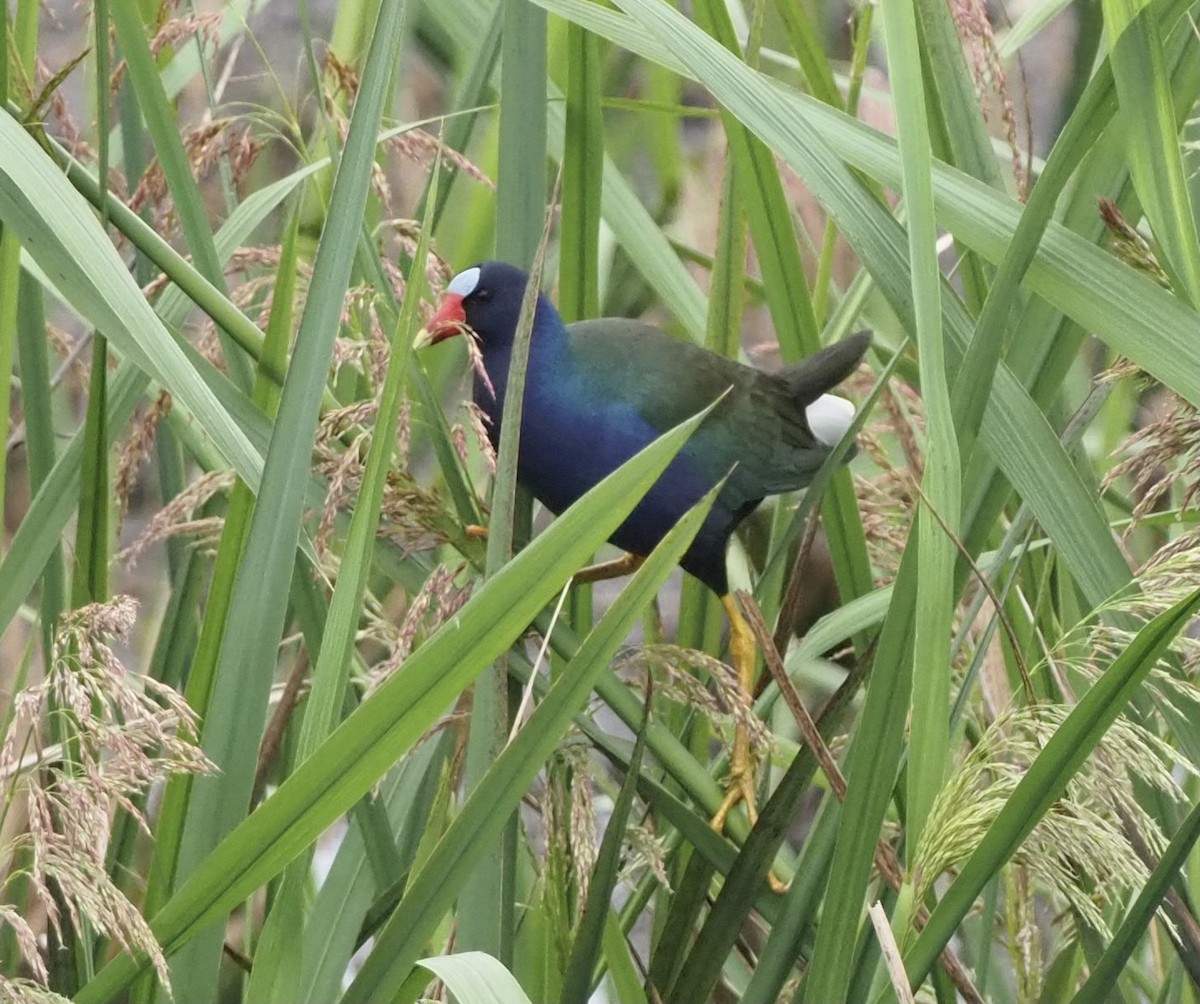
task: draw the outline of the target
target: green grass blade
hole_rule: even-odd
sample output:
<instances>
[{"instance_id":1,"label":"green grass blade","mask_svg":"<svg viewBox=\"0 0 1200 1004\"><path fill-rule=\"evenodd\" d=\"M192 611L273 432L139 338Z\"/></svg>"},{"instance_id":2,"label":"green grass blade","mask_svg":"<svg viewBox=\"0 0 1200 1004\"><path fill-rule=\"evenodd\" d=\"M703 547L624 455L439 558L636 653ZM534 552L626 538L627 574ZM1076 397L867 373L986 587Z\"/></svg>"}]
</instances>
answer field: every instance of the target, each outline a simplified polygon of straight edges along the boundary
<instances>
[{"instance_id":1,"label":"green grass blade","mask_svg":"<svg viewBox=\"0 0 1200 1004\"><path fill-rule=\"evenodd\" d=\"M704 347L727 358L737 359L741 348L741 329L744 312L744 278L747 243L744 204L736 178L738 171L732 157L727 157L717 229L716 249L713 259L709 300L709 312Z\"/></svg>"},{"instance_id":2,"label":"green grass blade","mask_svg":"<svg viewBox=\"0 0 1200 1004\"><path fill-rule=\"evenodd\" d=\"M581 26L567 22L563 60L567 64L557 75L565 78L565 114L562 164L557 307L566 323L600 316L600 240L605 159L602 81L604 50L601 39ZM568 619L581 635L589 629L593 618L592 585L574 587L568 599Z\"/></svg>"},{"instance_id":3,"label":"green grass blade","mask_svg":"<svg viewBox=\"0 0 1200 1004\"><path fill-rule=\"evenodd\" d=\"M202 740L205 752L221 771L220 776L200 778L193 784L179 854L178 877L183 881L199 868L215 846L246 816L269 692L285 622L301 522L310 477L311 451L322 397L365 208L380 119L390 88L406 4L401 0L383 0L332 190L328 221L318 245L308 295L284 385L257 500L231 593ZM218 924L173 962L174 980L194 990L215 984L223 932Z\"/></svg>"},{"instance_id":4,"label":"green grass blade","mask_svg":"<svg viewBox=\"0 0 1200 1004\"><path fill-rule=\"evenodd\" d=\"M80 504L77 517L71 603L76 608L91 602L105 602L109 596L109 561L111 525L110 515L109 442L106 429L109 354L106 340L100 332L93 332L87 408L83 432L85 445L80 475ZM93 21L96 68L96 88L97 130L100 135L97 170L100 187L107 191L110 182L109 171L108 127L111 100L108 93L109 61L109 14L107 1L102 0L95 6ZM80 973L88 978L92 975L90 957ZM101 213L101 226L107 226L107 214ZM0 367L0 372L6 372L11 364ZM5 355L4 346L0 344L0 356ZM7 400L0 404L7 412ZM7 248L0 247L0 258Z\"/></svg>"},{"instance_id":5,"label":"green grass blade","mask_svg":"<svg viewBox=\"0 0 1200 1004\"><path fill-rule=\"evenodd\" d=\"M838 89L828 57L823 48L823 40L802 6L783 0L777 0L775 7L791 46L803 70L807 84L814 97L835 107L843 107L842 97Z\"/></svg>"},{"instance_id":6,"label":"green grass blade","mask_svg":"<svg viewBox=\"0 0 1200 1004\"><path fill-rule=\"evenodd\" d=\"M40 284L26 272L21 272L18 293L20 308L17 318L17 352L22 384L22 411L24 419L25 446L31 494L37 495L55 468L57 451L51 391L47 341L45 335L45 321ZM60 546L56 545L46 557L42 572L42 582L39 606L44 652L52 652L52 637L55 624L65 604L65 579Z\"/></svg>"},{"instance_id":7,"label":"green grass blade","mask_svg":"<svg viewBox=\"0 0 1200 1004\"><path fill-rule=\"evenodd\" d=\"M253 492L246 482L239 480L230 494L198 636L189 657L190 664L185 697L198 714L204 715L211 703L220 640L226 624L233 585L245 545L253 504ZM292 302L297 264L297 220L295 212L283 247L266 337L260 351L259 370L253 393L254 413L272 419L278 411L279 385L286 367L292 332ZM155 853L151 863L143 907L146 916L153 916L168 900L175 888L180 848L194 777L180 774L169 779L155 830ZM170 296L179 290L168 290L164 313L185 309L182 295ZM135 996L149 998L153 974L145 973L135 989Z\"/></svg>"},{"instance_id":8,"label":"green grass blade","mask_svg":"<svg viewBox=\"0 0 1200 1004\"><path fill-rule=\"evenodd\" d=\"M93 336L91 368L89 379L87 409L83 430L83 453L80 474L80 501L77 518L71 598L72 607L80 607L93 602L105 602L108 598L108 571L111 542L110 509L111 497L108 456L110 443L107 433L108 350L106 340L98 333Z\"/></svg>"},{"instance_id":9,"label":"green grass blade","mask_svg":"<svg viewBox=\"0 0 1200 1004\"><path fill-rule=\"evenodd\" d=\"M502 0L504 22L501 40L501 80L495 238L495 257L532 270L535 293L541 270L538 251L545 211L547 55L546 14L524 0ZM509 556L515 540L527 539L530 499L516 487L517 443L533 305L527 300L522 309L525 337L518 339L509 375L511 393L506 395L487 553L487 572L492 575ZM514 897L515 845L512 832L496 844L493 860L478 868L463 893L463 912L457 944L464 949L482 951L511 964ZM507 668L503 659L476 683L465 766L465 790L472 791L498 755L509 727Z\"/></svg>"},{"instance_id":10,"label":"green grass blade","mask_svg":"<svg viewBox=\"0 0 1200 1004\"><path fill-rule=\"evenodd\" d=\"M1183 161L1170 80L1167 73L1158 15L1153 5L1132 0L1104 0L1104 21L1110 41L1110 56L1121 112L1119 122L1125 133L1129 167L1137 194L1165 257L1163 263L1174 278L1182 295L1196 308L1200 309L1200 240Z\"/></svg>"},{"instance_id":11,"label":"green grass blade","mask_svg":"<svg viewBox=\"0 0 1200 1004\"><path fill-rule=\"evenodd\" d=\"M654 756L674 781L710 816L721 802L722 792L718 785L690 751L663 723L652 720L648 728L647 744ZM610 671L601 675L596 685L596 692L603 702L633 731L639 730L642 719L642 702L616 674ZM563 641L570 633L560 622L552 637L552 648L563 657L570 658L578 647L578 640ZM737 836L745 835L744 825L740 819L732 818L728 829ZM518 661L511 668L526 681L527 673ZM727 847L709 826L708 831L717 845ZM547 614L538 620L539 630L546 630ZM587 731L587 722L579 724ZM606 747L606 752L612 754L612 750ZM700 825L708 826L705 819ZM621 762L628 762L626 755Z\"/></svg>"},{"instance_id":12,"label":"green grass blade","mask_svg":"<svg viewBox=\"0 0 1200 1004\"><path fill-rule=\"evenodd\" d=\"M559 281L558 308L565 322L597 317L600 311L599 270L599 246L604 168L604 127L601 104L602 93L601 80L602 59L601 40L589 31L573 23L567 26L567 76L562 175L562 196L558 277Z\"/></svg>"},{"instance_id":13,"label":"green grass blade","mask_svg":"<svg viewBox=\"0 0 1200 1004\"><path fill-rule=\"evenodd\" d=\"M840 803L827 795L797 863L796 873L789 886L779 917L772 926L742 1000L742 1004L775 1004L780 998L784 985L796 969L800 954L800 943L806 929L812 924L825 889L836 838Z\"/></svg>"},{"instance_id":14,"label":"green grass blade","mask_svg":"<svg viewBox=\"0 0 1200 1004\"><path fill-rule=\"evenodd\" d=\"M352 515L316 665L300 738L299 760L310 756L335 726L340 717L353 649L381 516L380 508L395 446L395 428L399 416L417 322L430 239L427 219L423 225L408 273L405 298L391 338L390 355L362 483ZM431 190L436 201L436 181Z\"/></svg>"},{"instance_id":15,"label":"green grass blade","mask_svg":"<svg viewBox=\"0 0 1200 1004\"><path fill-rule=\"evenodd\" d=\"M920 27L921 45L926 61L923 65L924 86L929 96L938 98L938 111L944 122L951 153L949 160L966 173L1002 191L1004 184L984 118L977 89L967 65L966 55L950 8L928 0L919 0L916 9ZM904 104L897 93L893 92L898 112ZM930 74L929 67L937 71Z\"/></svg>"},{"instance_id":16,"label":"green grass blade","mask_svg":"<svg viewBox=\"0 0 1200 1004\"><path fill-rule=\"evenodd\" d=\"M109 597L109 560L111 545L109 454L110 443L106 421L108 376L108 356L106 339L94 332L85 421L82 432L83 446L70 603L74 609L93 603L104 603ZM66 993L72 992L94 975L93 958L97 947L96 933L88 921L70 918L62 933L63 950L53 961L52 985ZM75 727L60 725L55 731L60 742L65 744L78 742Z\"/></svg>"},{"instance_id":17,"label":"green grass blade","mask_svg":"<svg viewBox=\"0 0 1200 1004\"><path fill-rule=\"evenodd\" d=\"M646 982L651 993L669 1004L679 1001L676 989L681 979L686 983L688 974L681 971L686 961L694 957L695 951L689 952L692 931L702 913L714 875L714 865L701 853L689 853L684 861L679 862L673 882L678 892L667 905L665 918L657 918L657 944L647 973ZM706 957L706 964L713 964L719 972L725 960L722 955Z\"/></svg>"},{"instance_id":18,"label":"green grass blade","mask_svg":"<svg viewBox=\"0 0 1200 1004\"><path fill-rule=\"evenodd\" d=\"M0 443L6 444L9 440L13 362L16 351L18 312L20 292L20 273L21 245L15 234L7 227L0 224ZM0 500L6 499L7 463L0 464Z\"/></svg>"},{"instance_id":19,"label":"green grass blade","mask_svg":"<svg viewBox=\"0 0 1200 1004\"><path fill-rule=\"evenodd\" d=\"M893 709L906 706L911 689L913 640L916 598L916 573L919 557L919 528L914 524L898 572L889 609L877 641L866 703L850 743L851 751L844 768L847 779L847 798L841 814L839 835L830 868L831 880L836 877L837 900L829 904L842 931L850 931L845 944L819 944L829 916L823 920L814 953L822 952L825 967L840 965L842 969L825 968L824 985L816 989L805 979L803 999L811 1004L828 1000L843 1000L842 996L828 997L820 995L835 986L843 995L851 977L857 921L862 913L872 860L883 816L892 794L904 738L905 717Z\"/></svg>"},{"instance_id":20,"label":"green grass blade","mask_svg":"<svg viewBox=\"0 0 1200 1004\"><path fill-rule=\"evenodd\" d=\"M214 241L212 229L206 217L206 207L193 174L175 111L171 106L150 47L150 38L138 4L116 3L111 5L112 24L125 61L128 77L127 85L136 93L138 105L181 226L185 240L196 268L221 291L225 293L225 279ZM248 386L249 372L245 358L237 353L222 333L228 366L241 385ZM99 122L107 146L107 115Z\"/></svg>"},{"instance_id":21,"label":"green grass blade","mask_svg":"<svg viewBox=\"0 0 1200 1004\"><path fill-rule=\"evenodd\" d=\"M928 0L920 0L915 4L920 44L921 73L929 119L929 139L933 158L945 161L1001 191L1005 186L984 117L981 96L967 65L967 58L952 11L945 5ZM955 264L964 299L973 315L977 313L987 294L989 274L976 254L958 245L958 260Z\"/></svg>"},{"instance_id":22,"label":"green grass blade","mask_svg":"<svg viewBox=\"0 0 1200 1004\"><path fill-rule=\"evenodd\" d=\"M914 663L906 839L915 843L944 777L949 750L950 650L953 610L953 571L958 552L947 534L957 532L961 508L959 451L950 403L940 305L941 276L937 258L929 129L925 112L925 92L915 6L899 2L882 8L890 76L896 101L903 194L907 216L921 391L926 409L924 499L917 516L920 528L917 610L914 638ZM842 996L845 988L817 980L818 962L830 945L851 936L860 916L857 906L842 924L823 922L814 956L808 992L820 996L823 987L830 1000ZM950 530L942 530L938 517Z\"/></svg>"},{"instance_id":23,"label":"green grass blade","mask_svg":"<svg viewBox=\"0 0 1200 1004\"><path fill-rule=\"evenodd\" d=\"M503 0L504 22L501 44L500 153L497 186L496 257L528 269L532 266L542 228L546 183L546 120L542 112L547 100L546 32L545 13L526 0Z\"/></svg>"},{"instance_id":24,"label":"green grass blade","mask_svg":"<svg viewBox=\"0 0 1200 1004\"><path fill-rule=\"evenodd\" d=\"M649 1004L643 985L641 976L633 957L631 947L622 929L617 915L610 910L604 930L604 958L607 968L607 973L618 1000L624 1004Z\"/></svg>"},{"instance_id":25,"label":"green grass blade","mask_svg":"<svg viewBox=\"0 0 1200 1004\"><path fill-rule=\"evenodd\" d=\"M723 112L723 119L738 182L758 259L773 324L784 360L795 361L821 346L807 280L793 224L793 212L772 154L768 147L728 112ZM695 7L698 23L731 52L741 54L726 6L716 0L706 0Z\"/></svg>"}]
</instances>

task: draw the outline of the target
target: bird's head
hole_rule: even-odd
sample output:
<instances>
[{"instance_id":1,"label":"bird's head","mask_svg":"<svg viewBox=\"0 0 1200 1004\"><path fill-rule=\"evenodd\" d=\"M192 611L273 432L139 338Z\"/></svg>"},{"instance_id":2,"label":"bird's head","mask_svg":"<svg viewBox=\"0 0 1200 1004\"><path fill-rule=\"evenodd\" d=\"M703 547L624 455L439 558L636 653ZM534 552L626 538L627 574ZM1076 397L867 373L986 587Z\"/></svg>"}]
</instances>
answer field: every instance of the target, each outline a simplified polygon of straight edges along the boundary
<instances>
[{"instance_id":1,"label":"bird's head","mask_svg":"<svg viewBox=\"0 0 1200 1004\"><path fill-rule=\"evenodd\" d=\"M460 272L452 278L438 308L415 338L415 347L433 344L458 334L468 327L478 335L484 350L511 344L518 324L522 301L530 277L524 270L504 262L485 261ZM538 313L544 311L549 304L539 297Z\"/></svg>"}]
</instances>

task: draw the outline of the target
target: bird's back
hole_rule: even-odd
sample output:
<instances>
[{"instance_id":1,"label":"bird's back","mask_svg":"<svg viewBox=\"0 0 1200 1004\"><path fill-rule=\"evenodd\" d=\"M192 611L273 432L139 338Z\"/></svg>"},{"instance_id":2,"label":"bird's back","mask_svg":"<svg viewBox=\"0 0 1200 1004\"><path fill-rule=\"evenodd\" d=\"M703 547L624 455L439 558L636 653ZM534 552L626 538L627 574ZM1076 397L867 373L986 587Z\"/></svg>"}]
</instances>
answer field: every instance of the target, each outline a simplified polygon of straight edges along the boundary
<instances>
[{"instance_id":1,"label":"bird's back","mask_svg":"<svg viewBox=\"0 0 1200 1004\"><path fill-rule=\"evenodd\" d=\"M609 319L568 325L572 356L579 383L574 391L580 400L593 402L598 408L615 399L643 418L658 435L726 395L684 449L714 482L729 473L728 502L734 510L766 496L805 487L825 458L830 446L814 436L805 409L852 371L869 343L869 336L853 336L774 374L747 367L636 321Z\"/></svg>"}]
</instances>

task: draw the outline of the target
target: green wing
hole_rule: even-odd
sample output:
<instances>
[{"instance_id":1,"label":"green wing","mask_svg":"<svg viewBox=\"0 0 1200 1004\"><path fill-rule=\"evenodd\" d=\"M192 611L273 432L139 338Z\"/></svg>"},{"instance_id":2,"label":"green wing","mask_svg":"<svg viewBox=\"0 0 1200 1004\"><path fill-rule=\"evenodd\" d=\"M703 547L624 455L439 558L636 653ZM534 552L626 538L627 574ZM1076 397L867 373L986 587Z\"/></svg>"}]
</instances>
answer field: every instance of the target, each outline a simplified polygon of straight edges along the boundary
<instances>
[{"instance_id":1,"label":"green wing","mask_svg":"<svg viewBox=\"0 0 1200 1004\"><path fill-rule=\"evenodd\" d=\"M568 325L575 373L588 384L578 392L587 397L597 396L626 403L661 433L729 393L684 449L715 479L732 472L726 490L727 501L736 505L806 486L822 462L828 449L816 440L809 429L804 409L808 401L798 399L788 379L795 369L778 376L758 371L671 337L649 325L626 319L604 319Z\"/></svg>"}]
</instances>

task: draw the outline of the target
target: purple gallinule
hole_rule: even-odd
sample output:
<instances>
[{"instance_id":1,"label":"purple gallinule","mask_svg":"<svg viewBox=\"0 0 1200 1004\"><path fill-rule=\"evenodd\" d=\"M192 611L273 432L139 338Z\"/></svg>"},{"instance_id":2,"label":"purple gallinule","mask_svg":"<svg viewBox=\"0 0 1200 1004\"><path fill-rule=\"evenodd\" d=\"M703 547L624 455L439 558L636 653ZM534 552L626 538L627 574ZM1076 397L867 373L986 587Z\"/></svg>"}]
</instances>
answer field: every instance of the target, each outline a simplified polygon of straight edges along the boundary
<instances>
[{"instance_id":1,"label":"purple gallinule","mask_svg":"<svg viewBox=\"0 0 1200 1004\"><path fill-rule=\"evenodd\" d=\"M806 487L852 422L854 408L848 401L825 393L853 372L870 343L870 333L855 334L773 374L753 369L634 320L610 318L566 324L548 298L539 295L532 329L518 454L518 479L551 513L560 513L606 476L663 433L728 393L609 540L627 553L625 557L580 571L575 581L592 581L633 571L680 517L722 478L728 476L708 516L679 564L720 596L730 621L730 652L744 693L752 694L756 653L753 637L729 592L725 553L733 531L765 497ZM462 271L450 281L440 306L416 338L418 348L470 329L477 338L487 379L475 374L473 398L490 421L489 438L498 445L512 347L529 275L513 265L489 260ZM720 831L730 808L744 800L752 822L756 817L753 761L745 733L736 729L728 793L712 823Z\"/></svg>"}]
</instances>

